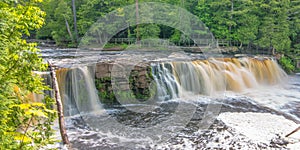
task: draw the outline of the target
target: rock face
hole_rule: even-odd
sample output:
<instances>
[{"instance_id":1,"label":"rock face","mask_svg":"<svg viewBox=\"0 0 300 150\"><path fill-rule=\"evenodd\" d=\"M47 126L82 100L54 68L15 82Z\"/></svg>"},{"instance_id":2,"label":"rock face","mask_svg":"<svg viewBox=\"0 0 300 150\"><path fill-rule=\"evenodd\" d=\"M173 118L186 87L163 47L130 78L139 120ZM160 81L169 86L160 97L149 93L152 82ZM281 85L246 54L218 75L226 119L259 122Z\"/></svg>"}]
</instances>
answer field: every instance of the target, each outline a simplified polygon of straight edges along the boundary
<instances>
[{"instance_id":1,"label":"rock face","mask_svg":"<svg viewBox=\"0 0 300 150\"><path fill-rule=\"evenodd\" d=\"M113 65L113 63L98 63L96 66L96 78L99 79L107 77L110 77L111 76L111 72Z\"/></svg>"},{"instance_id":2,"label":"rock face","mask_svg":"<svg viewBox=\"0 0 300 150\"><path fill-rule=\"evenodd\" d=\"M125 64L119 64L112 62L104 62L96 64L95 79L95 83L96 87L99 92L99 95L102 102L106 104L115 104L120 99L126 98L127 99L137 99L142 101L148 99L151 95L151 90L155 90L155 87L150 87L153 80L150 63L129 64L131 63Z\"/></svg>"}]
</instances>

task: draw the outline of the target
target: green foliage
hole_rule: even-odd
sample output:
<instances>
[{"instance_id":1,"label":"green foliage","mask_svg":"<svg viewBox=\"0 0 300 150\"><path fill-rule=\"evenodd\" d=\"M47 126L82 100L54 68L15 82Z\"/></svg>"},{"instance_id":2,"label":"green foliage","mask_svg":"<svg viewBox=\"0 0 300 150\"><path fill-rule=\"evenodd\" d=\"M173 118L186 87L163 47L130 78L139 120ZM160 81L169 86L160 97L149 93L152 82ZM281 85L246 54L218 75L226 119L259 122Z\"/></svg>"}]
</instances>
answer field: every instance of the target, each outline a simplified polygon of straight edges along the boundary
<instances>
[{"instance_id":1,"label":"green foliage","mask_svg":"<svg viewBox=\"0 0 300 150\"><path fill-rule=\"evenodd\" d=\"M230 41L230 43L240 43L240 47L250 44L254 44L258 47L271 48L281 53L287 53L291 48L295 49L299 48L300 40L300 14L298 10L300 9L300 4L299 0L285 0L281 1L273 0L266 1L262 0L186 0L167 0L163 1L159 0L139 0L139 3L146 2L157 2L166 3L184 8L200 18L200 20L209 27L217 39L224 39ZM37 32L37 37L44 39L50 38L56 40L58 44L72 45L71 41L73 37L68 34L65 21L68 21L72 34L73 32L73 17L71 1L67 0L46 0L41 7L47 12L46 20L46 24L41 30ZM101 35L97 29L102 29L102 27L106 27L105 31L109 33L114 30L113 25L111 28L106 24L100 24L96 27L90 28L99 18L114 10L119 10L121 15L123 11L122 7L128 5L135 4L136 0L126 0L128 1L116 0L112 1L106 0L81 0L76 2L78 31L81 38L89 29L94 33ZM150 37L169 39L174 43L182 45L189 43L188 35L185 35L175 29L161 25L149 24L139 25L139 35L141 40ZM185 29L190 30L191 26L189 22L182 22L182 20L190 19L180 15L180 9L176 10L170 10L170 17L176 24ZM132 38L137 36L135 24L114 37L121 38L128 37ZM149 12L141 6L139 10L140 15L146 16L147 20L162 19L160 16L153 16L153 13ZM135 18L135 10L131 10L132 12L130 18ZM96 43L103 43L101 36ZM83 43L92 39L84 39Z\"/></svg>"},{"instance_id":2,"label":"green foliage","mask_svg":"<svg viewBox=\"0 0 300 150\"><path fill-rule=\"evenodd\" d=\"M295 70L295 66L293 64L292 60L289 58L285 56L283 58L282 56L279 60L279 62L283 69L289 74L293 73Z\"/></svg>"},{"instance_id":3,"label":"green foliage","mask_svg":"<svg viewBox=\"0 0 300 150\"><path fill-rule=\"evenodd\" d=\"M51 34L52 34L53 37L58 44L61 44L61 42L65 42L69 41L74 37L67 36L69 35L67 31L66 23L68 23L68 24L72 22L72 13L71 9L68 5L64 0L60 0L56 9L55 10L54 15L55 19L56 19L54 23L56 26L55 25L56 30L53 30ZM66 25L61 27L60 25Z\"/></svg>"},{"instance_id":4,"label":"green foliage","mask_svg":"<svg viewBox=\"0 0 300 150\"><path fill-rule=\"evenodd\" d=\"M112 104L116 104L117 102L116 98L112 90L111 79L110 77L103 77L105 78L95 79L95 84L96 88L98 91L98 95L100 99L101 102L105 104L111 105Z\"/></svg>"},{"instance_id":5,"label":"green foliage","mask_svg":"<svg viewBox=\"0 0 300 150\"><path fill-rule=\"evenodd\" d=\"M299 50L300 48L300 12L299 14L300 6L300 1L298 0L291 0L288 12L289 16L289 23L290 37L292 41L291 47Z\"/></svg>"},{"instance_id":6,"label":"green foliage","mask_svg":"<svg viewBox=\"0 0 300 150\"><path fill-rule=\"evenodd\" d=\"M107 43L104 47L106 49L114 48L117 49L122 49L122 50L126 49L128 45L124 43L118 44L111 43Z\"/></svg>"},{"instance_id":7,"label":"green foliage","mask_svg":"<svg viewBox=\"0 0 300 150\"><path fill-rule=\"evenodd\" d=\"M282 52L285 50L289 49L290 47L291 42L289 36L289 29L288 14L289 0L285 0L281 1L272 0L268 2L261 1L263 2L257 2L258 8L261 10L259 14L261 17L261 22L259 28L259 33L257 37L257 43L263 47L268 47L275 48L277 51Z\"/></svg>"},{"instance_id":8,"label":"green foliage","mask_svg":"<svg viewBox=\"0 0 300 150\"><path fill-rule=\"evenodd\" d=\"M41 93L41 91L47 89L43 84L43 82L39 75L32 72L43 70L47 67L43 62L38 53L39 49L35 48L36 44L32 43L28 43L21 38L24 36L29 36L31 30L38 29L43 25L45 13L38 8L36 4L42 0L6 0L0 2L0 84L0 120L1 124L0 129L0 149L37 149L52 142L51 137L53 133L51 126L55 116L55 112L50 107L51 99L45 97L45 104L32 102L28 95L32 93Z\"/></svg>"},{"instance_id":9,"label":"green foliage","mask_svg":"<svg viewBox=\"0 0 300 150\"><path fill-rule=\"evenodd\" d=\"M235 21L235 25L232 30L232 40L247 44L255 40L258 32L259 21L259 17L256 15L256 11L257 9L255 5L253 5L253 1L249 0L244 0L246 1L236 1L235 3L236 7L234 9L232 13L232 17L233 17ZM253 6L251 7L248 6Z\"/></svg>"},{"instance_id":10,"label":"green foliage","mask_svg":"<svg viewBox=\"0 0 300 150\"><path fill-rule=\"evenodd\" d=\"M138 29L139 34L141 39L156 38L158 38L160 33L160 29L158 25L154 24L143 24L145 25L140 25ZM137 29L136 29L134 31L137 35Z\"/></svg>"},{"instance_id":11,"label":"green foliage","mask_svg":"<svg viewBox=\"0 0 300 150\"><path fill-rule=\"evenodd\" d=\"M72 31L73 25L73 16L71 8L70 2L66 0L46 0L42 3L41 7L46 13L47 14L45 18L46 19L46 23L45 24L41 29L37 31L37 33L36 37L40 39L51 39L55 40L56 44L60 46L66 46L70 43L71 46L73 42L74 44L73 29ZM67 26L69 26L71 32L71 36L67 30Z\"/></svg>"},{"instance_id":12,"label":"green foliage","mask_svg":"<svg viewBox=\"0 0 300 150\"><path fill-rule=\"evenodd\" d=\"M38 30L37 30L36 34L36 38L41 39L53 39L52 36L51 32L55 29L56 24L55 23L54 17L55 9L58 5L57 1L47 0L45 0L39 5L44 12L46 12L45 21L45 25L44 23L43 27Z\"/></svg>"},{"instance_id":13,"label":"green foliage","mask_svg":"<svg viewBox=\"0 0 300 150\"><path fill-rule=\"evenodd\" d=\"M100 99L101 102L107 105L119 104L119 100L123 101L125 103L132 103L136 98L140 101L145 101L149 99L154 98L156 92L157 86L156 84L152 84L150 83L154 80L153 79L152 71L150 67L147 67L146 72L136 69L138 70L132 70L129 77L129 88L131 89L122 89L121 90L120 85L115 85L115 87L117 89L113 89L112 84L112 78L110 77L104 77L97 79L95 79L95 84L96 88L98 91L98 95ZM142 78L144 77L143 81L140 80L141 76Z\"/></svg>"},{"instance_id":14,"label":"green foliage","mask_svg":"<svg viewBox=\"0 0 300 150\"><path fill-rule=\"evenodd\" d=\"M179 30L175 30L174 34L171 36L170 41L174 43L180 43L180 40L181 34Z\"/></svg>"},{"instance_id":15,"label":"green foliage","mask_svg":"<svg viewBox=\"0 0 300 150\"><path fill-rule=\"evenodd\" d=\"M292 25L294 35L296 34L295 30L299 31L296 26L300 26L296 22L299 24L299 13L294 9L300 7L299 2L286 0L282 1L270 0L271 1L255 0L218 0L214 1L210 0L202 0L199 1L196 13L199 14L199 18L208 26L217 38L230 40L231 41L236 41L247 44L250 43L255 43L257 46L276 49L277 51L282 52L289 49L291 45L291 38L290 26ZM290 18L294 18L291 21Z\"/></svg>"}]
</instances>

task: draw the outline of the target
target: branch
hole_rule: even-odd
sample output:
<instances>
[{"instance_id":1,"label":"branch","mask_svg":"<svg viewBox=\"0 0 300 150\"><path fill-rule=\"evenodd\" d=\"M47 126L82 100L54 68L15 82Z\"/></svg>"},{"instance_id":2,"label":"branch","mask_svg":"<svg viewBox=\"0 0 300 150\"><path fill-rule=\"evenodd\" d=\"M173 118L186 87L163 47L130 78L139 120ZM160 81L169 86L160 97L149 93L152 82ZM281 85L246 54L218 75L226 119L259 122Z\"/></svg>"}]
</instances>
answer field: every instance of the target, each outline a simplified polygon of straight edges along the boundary
<instances>
[{"instance_id":1,"label":"branch","mask_svg":"<svg viewBox=\"0 0 300 150\"><path fill-rule=\"evenodd\" d=\"M31 117L26 128L24 132L24 134L21 141L20 145L20 149L22 149L24 141L24 138L29 128L32 121L33 116L31 116Z\"/></svg>"},{"instance_id":2,"label":"branch","mask_svg":"<svg viewBox=\"0 0 300 150\"><path fill-rule=\"evenodd\" d=\"M64 122L63 107L61 100L60 94L59 91L58 83L57 81L56 74L52 66L51 62L48 61L51 77L52 77L53 89L55 93L55 98L57 106L58 115L60 132L63 144L66 144L70 149L71 147L69 139L68 141L68 136L66 130Z\"/></svg>"},{"instance_id":3,"label":"branch","mask_svg":"<svg viewBox=\"0 0 300 150\"><path fill-rule=\"evenodd\" d=\"M286 137L288 137L296 132L300 130L300 126L285 136Z\"/></svg>"}]
</instances>

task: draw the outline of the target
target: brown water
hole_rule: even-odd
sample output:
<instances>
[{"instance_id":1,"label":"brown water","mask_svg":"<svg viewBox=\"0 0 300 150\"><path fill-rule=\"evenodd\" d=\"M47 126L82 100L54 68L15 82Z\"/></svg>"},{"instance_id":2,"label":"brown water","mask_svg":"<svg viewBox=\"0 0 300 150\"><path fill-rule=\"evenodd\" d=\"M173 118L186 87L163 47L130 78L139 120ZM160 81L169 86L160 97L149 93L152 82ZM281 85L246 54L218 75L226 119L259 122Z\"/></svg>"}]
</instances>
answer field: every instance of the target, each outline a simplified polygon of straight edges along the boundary
<instances>
[{"instance_id":1,"label":"brown water","mask_svg":"<svg viewBox=\"0 0 300 150\"><path fill-rule=\"evenodd\" d=\"M289 119L299 123L300 93L300 80L299 76L287 76L274 59L266 58L253 58L245 57L243 58L222 58L181 61L183 60L165 61L151 61L151 65L154 78L153 82L157 85L156 96L154 100L143 102L134 102L131 104L112 106L108 108L99 103L99 99L96 95L97 93L93 79L88 79L93 77L95 66L85 67L75 67L68 69L61 69L57 71L58 79L62 96L63 97L66 114L69 115L68 122L68 133L75 148L83 149L133 149L179 148L184 149L211 148L209 144L218 145L215 138L226 138L219 134L229 130L222 122L213 119L220 113L225 112L261 112L282 115ZM251 148L257 148L272 147L272 145L259 145ZM194 147L187 147L186 141L193 141ZM246 140L239 140L235 143L246 144L250 142ZM206 125L205 121L210 122L206 129L202 128ZM227 139L232 140L235 135Z\"/></svg>"}]
</instances>

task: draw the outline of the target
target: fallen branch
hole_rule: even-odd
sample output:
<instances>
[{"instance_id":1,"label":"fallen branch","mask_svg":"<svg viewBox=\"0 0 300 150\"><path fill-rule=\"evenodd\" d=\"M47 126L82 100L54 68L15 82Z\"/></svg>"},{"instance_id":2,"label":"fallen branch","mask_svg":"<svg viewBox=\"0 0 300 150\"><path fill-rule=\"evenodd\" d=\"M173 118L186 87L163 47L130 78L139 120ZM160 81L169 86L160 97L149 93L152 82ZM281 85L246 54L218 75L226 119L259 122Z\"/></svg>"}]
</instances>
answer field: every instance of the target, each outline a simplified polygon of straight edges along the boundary
<instances>
[{"instance_id":1,"label":"fallen branch","mask_svg":"<svg viewBox=\"0 0 300 150\"><path fill-rule=\"evenodd\" d=\"M58 116L58 117L60 132L63 144L66 145L67 145L68 148L71 148L70 142L69 142L67 134L65 127L64 121L63 108L59 91L58 83L57 81L56 74L52 66L51 62L48 61L50 72L52 80L53 87L55 94L55 98L57 106Z\"/></svg>"},{"instance_id":2,"label":"fallen branch","mask_svg":"<svg viewBox=\"0 0 300 150\"><path fill-rule=\"evenodd\" d=\"M294 130L290 133L285 136L286 137L288 137L296 132L300 130L300 126Z\"/></svg>"}]
</instances>

